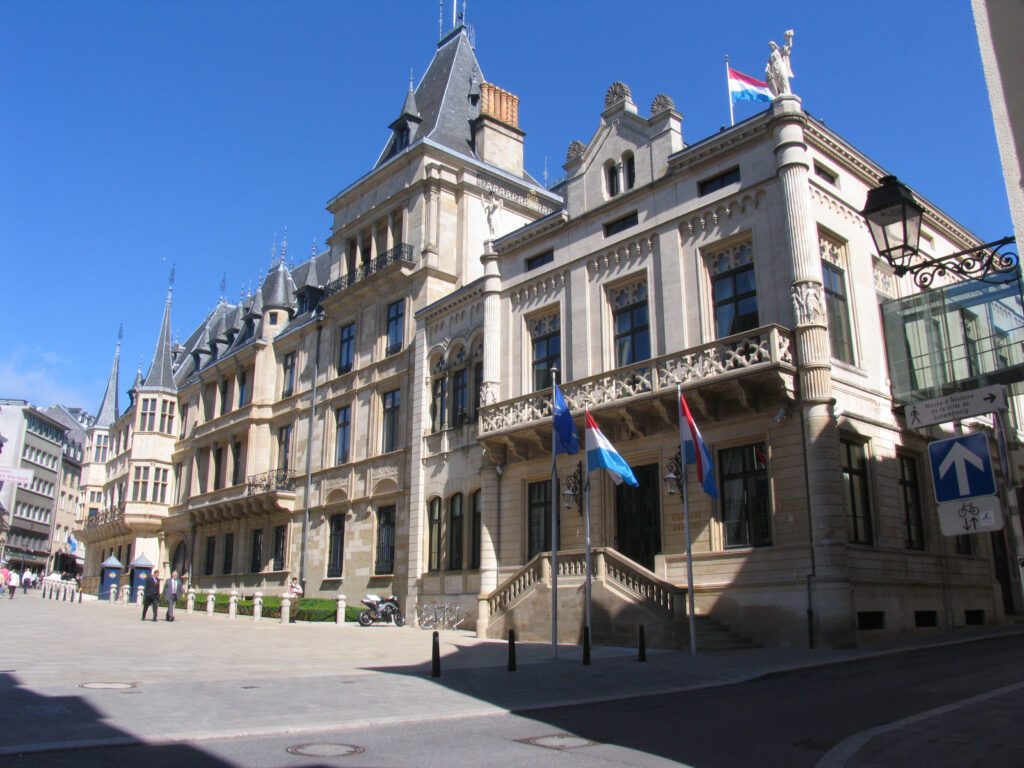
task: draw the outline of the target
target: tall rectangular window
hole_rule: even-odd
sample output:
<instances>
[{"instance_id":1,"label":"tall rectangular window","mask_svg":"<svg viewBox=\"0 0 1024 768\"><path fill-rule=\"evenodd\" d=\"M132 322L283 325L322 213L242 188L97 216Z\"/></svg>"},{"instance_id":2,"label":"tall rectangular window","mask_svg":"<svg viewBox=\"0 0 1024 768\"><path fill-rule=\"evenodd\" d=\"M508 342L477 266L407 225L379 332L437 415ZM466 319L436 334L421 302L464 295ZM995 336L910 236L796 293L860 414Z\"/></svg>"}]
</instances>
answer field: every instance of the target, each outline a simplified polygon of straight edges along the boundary
<instances>
[{"instance_id":1,"label":"tall rectangular window","mask_svg":"<svg viewBox=\"0 0 1024 768\"><path fill-rule=\"evenodd\" d=\"M767 460L764 442L722 450L718 452L720 467L723 529L726 547L752 547L771 546L772 540L769 486L767 468Z\"/></svg>"},{"instance_id":2,"label":"tall rectangular window","mask_svg":"<svg viewBox=\"0 0 1024 768\"><path fill-rule=\"evenodd\" d=\"M395 533L395 505L381 506L377 512L377 528L376 553L374 575L388 575L393 573L394 567Z\"/></svg>"},{"instance_id":3,"label":"tall rectangular window","mask_svg":"<svg viewBox=\"0 0 1024 768\"><path fill-rule=\"evenodd\" d=\"M382 452L386 453L396 450L398 446L400 405L400 390L394 390L383 394Z\"/></svg>"},{"instance_id":4,"label":"tall rectangular window","mask_svg":"<svg viewBox=\"0 0 1024 768\"><path fill-rule=\"evenodd\" d=\"M482 403L483 381L483 367L482 362L475 362L473 368L473 392L474 414L478 415Z\"/></svg>"},{"instance_id":5,"label":"tall rectangular window","mask_svg":"<svg viewBox=\"0 0 1024 768\"><path fill-rule=\"evenodd\" d=\"M868 489L867 470L864 447L860 444L844 440L840 443L845 508L850 520L850 542L860 544L873 544L873 528Z\"/></svg>"},{"instance_id":6,"label":"tall rectangular window","mask_svg":"<svg viewBox=\"0 0 1024 768\"><path fill-rule=\"evenodd\" d=\"M482 492L478 490L472 494L471 501L471 531L469 568L475 570L480 568L481 556L482 528Z\"/></svg>"},{"instance_id":7,"label":"tall rectangular window","mask_svg":"<svg viewBox=\"0 0 1024 768\"><path fill-rule=\"evenodd\" d=\"M905 545L907 549L923 550L925 546L921 497L918 481L918 471L916 458L900 454L897 458L899 469L899 483L905 523Z\"/></svg>"},{"instance_id":8,"label":"tall rectangular window","mask_svg":"<svg viewBox=\"0 0 1024 768\"><path fill-rule=\"evenodd\" d=\"M213 448L212 454L213 464L213 489L218 490L224 487L224 472L223 459L224 455L223 446L218 445Z\"/></svg>"},{"instance_id":9,"label":"tall rectangular window","mask_svg":"<svg viewBox=\"0 0 1024 768\"><path fill-rule=\"evenodd\" d=\"M244 471L244 459L242 451L242 443L236 440L231 444L232 462L232 474L231 483L233 486L241 483Z\"/></svg>"},{"instance_id":10,"label":"tall rectangular window","mask_svg":"<svg viewBox=\"0 0 1024 768\"><path fill-rule=\"evenodd\" d=\"M446 374L442 371L436 375L431 384L431 432L438 432L446 427L447 406L448 400L448 379Z\"/></svg>"},{"instance_id":11,"label":"tall rectangular window","mask_svg":"<svg viewBox=\"0 0 1024 768\"><path fill-rule=\"evenodd\" d=\"M146 501L148 497L149 475L149 468L136 466L134 472L132 499L134 501Z\"/></svg>"},{"instance_id":12,"label":"tall rectangular window","mask_svg":"<svg viewBox=\"0 0 1024 768\"><path fill-rule=\"evenodd\" d=\"M274 532L273 571L282 571L285 567L285 553L287 530L287 525L280 525L275 527Z\"/></svg>"},{"instance_id":13,"label":"tall rectangular window","mask_svg":"<svg viewBox=\"0 0 1024 768\"><path fill-rule=\"evenodd\" d=\"M340 578L343 574L343 559L345 524L345 513L330 516L330 528L328 552L327 578Z\"/></svg>"},{"instance_id":14,"label":"tall rectangular window","mask_svg":"<svg viewBox=\"0 0 1024 768\"><path fill-rule=\"evenodd\" d=\"M963 343L961 355L963 359L967 377L976 377L982 372L979 344L980 339L978 317L972 312L966 309L959 310L962 339Z\"/></svg>"},{"instance_id":15,"label":"tall rectangular window","mask_svg":"<svg viewBox=\"0 0 1024 768\"><path fill-rule=\"evenodd\" d=\"M160 432L167 434L173 434L174 427L175 405L174 401L169 400L161 401Z\"/></svg>"},{"instance_id":16,"label":"tall rectangular window","mask_svg":"<svg viewBox=\"0 0 1024 768\"><path fill-rule=\"evenodd\" d=\"M230 391L230 384L228 379L223 379L219 385L220 415L224 415L230 412L231 408Z\"/></svg>"},{"instance_id":17,"label":"tall rectangular window","mask_svg":"<svg viewBox=\"0 0 1024 768\"><path fill-rule=\"evenodd\" d=\"M294 351L284 355L282 362L283 377L282 392L282 398L287 397L293 394L295 385L296 359L297 353Z\"/></svg>"},{"instance_id":18,"label":"tall rectangular window","mask_svg":"<svg viewBox=\"0 0 1024 768\"><path fill-rule=\"evenodd\" d=\"M469 414L468 397L468 370L464 367L452 371L452 426L457 427L465 423L468 419Z\"/></svg>"},{"instance_id":19,"label":"tall rectangular window","mask_svg":"<svg viewBox=\"0 0 1024 768\"><path fill-rule=\"evenodd\" d=\"M828 328L833 357L846 363L853 364L854 358L849 309L843 270L827 262L822 262L822 268Z\"/></svg>"},{"instance_id":20,"label":"tall rectangular window","mask_svg":"<svg viewBox=\"0 0 1024 768\"><path fill-rule=\"evenodd\" d=\"M541 552L551 550L551 480L545 480L528 484L528 531L528 547L527 560Z\"/></svg>"},{"instance_id":21,"label":"tall rectangular window","mask_svg":"<svg viewBox=\"0 0 1024 768\"><path fill-rule=\"evenodd\" d=\"M435 497L428 503L428 571L440 571L441 552L440 548L441 534L441 508L442 502L440 497Z\"/></svg>"},{"instance_id":22,"label":"tall rectangular window","mask_svg":"<svg viewBox=\"0 0 1024 768\"><path fill-rule=\"evenodd\" d=\"M222 573L226 575L233 572L234 537L234 533L226 533L224 537L224 547Z\"/></svg>"},{"instance_id":23,"label":"tall rectangular window","mask_svg":"<svg viewBox=\"0 0 1024 768\"><path fill-rule=\"evenodd\" d=\"M184 403L181 407L181 430L179 436L182 439L186 437L188 415L189 415L189 403Z\"/></svg>"},{"instance_id":24,"label":"tall rectangular window","mask_svg":"<svg viewBox=\"0 0 1024 768\"><path fill-rule=\"evenodd\" d=\"M168 469L164 468L154 468L154 478L152 500L154 502L163 504L166 503L168 482Z\"/></svg>"},{"instance_id":25,"label":"tall rectangular window","mask_svg":"<svg viewBox=\"0 0 1024 768\"><path fill-rule=\"evenodd\" d=\"M449 499L448 507L448 571L461 571L463 567L463 497L461 493L457 493Z\"/></svg>"},{"instance_id":26,"label":"tall rectangular window","mask_svg":"<svg viewBox=\"0 0 1024 768\"><path fill-rule=\"evenodd\" d=\"M401 350L404 342L404 299L390 304L387 308L387 333L385 354L390 355L394 354Z\"/></svg>"},{"instance_id":27,"label":"tall rectangular window","mask_svg":"<svg viewBox=\"0 0 1024 768\"><path fill-rule=\"evenodd\" d=\"M154 398L143 398L141 401L139 431L154 431L155 427L156 407L157 400Z\"/></svg>"},{"instance_id":28,"label":"tall rectangular window","mask_svg":"<svg viewBox=\"0 0 1024 768\"><path fill-rule=\"evenodd\" d=\"M237 404L239 408L249 403L249 388L247 375L247 371L243 370L238 373L236 380L237 396Z\"/></svg>"},{"instance_id":29,"label":"tall rectangular window","mask_svg":"<svg viewBox=\"0 0 1024 768\"><path fill-rule=\"evenodd\" d=\"M337 367L339 375L349 372L353 369L355 352L355 323L350 323L340 328L339 353Z\"/></svg>"},{"instance_id":30,"label":"tall rectangular window","mask_svg":"<svg viewBox=\"0 0 1024 768\"><path fill-rule=\"evenodd\" d=\"M255 573L261 572L263 567L263 536L264 532L262 528L252 530L250 572Z\"/></svg>"},{"instance_id":31,"label":"tall rectangular window","mask_svg":"<svg viewBox=\"0 0 1024 768\"><path fill-rule=\"evenodd\" d=\"M336 453L335 460L337 466L349 462L350 454L351 428L351 411L350 406L346 405L337 409L336 414Z\"/></svg>"},{"instance_id":32,"label":"tall rectangular window","mask_svg":"<svg viewBox=\"0 0 1024 768\"><path fill-rule=\"evenodd\" d=\"M285 471L290 470L291 448L292 425L284 425L278 431L278 469Z\"/></svg>"},{"instance_id":33,"label":"tall rectangular window","mask_svg":"<svg viewBox=\"0 0 1024 768\"><path fill-rule=\"evenodd\" d=\"M206 544L204 570L204 575L213 575L214 571L214 565L216 542L216 537L212 536L208 536L206 539Z\"/></svg>"},{"instance_id":34,"label":"tall rectangular window","mask_svg":"<svg viewBox=\"0 0 1024 768\"><path fill-rule=\"evenodd\" d=\"M758 327L758 316L755 277L753 265L749 264L715 276L712 286L716 331L719 338L743 332Z\"/></svg>"},{"instance_id":35,"label":"tall rectangular window","mask_svg":"<svg viewBox=\"0 0 1024 768\"><path fill-rule=\"evenodd\" d=\"M616 366L620 367L630 365L650 358L650 345L647 282L642 282L614 290L611 294L611 302L613 317Z\"/></svg>"},{"instance_id":36,"label":"tall rectangular window","mask_svg":"<svg viewBox=\"0 0 1024 768\"><path fill-rule=\"evenodd\" d=\"M551 386L551 379L550 368L561 365L560 320L560 312L530 321L531 345L532 351L533 391L539 391Z\"/></svg>"}]
</instances>

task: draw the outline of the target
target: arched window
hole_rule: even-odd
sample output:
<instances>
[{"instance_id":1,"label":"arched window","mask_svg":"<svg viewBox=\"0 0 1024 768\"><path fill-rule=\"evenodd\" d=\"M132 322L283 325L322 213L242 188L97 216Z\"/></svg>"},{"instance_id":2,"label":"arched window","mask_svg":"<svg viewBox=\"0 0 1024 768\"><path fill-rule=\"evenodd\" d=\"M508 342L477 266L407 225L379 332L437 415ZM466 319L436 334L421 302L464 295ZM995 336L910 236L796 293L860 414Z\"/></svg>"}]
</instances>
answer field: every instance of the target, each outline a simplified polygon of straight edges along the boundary
<instances>
[{"instance_id":1,"label":"arched window","mask_svg":"<svg viewBox=\"0 0 1024 768\"><path fill-rule=\"evenodd\" d=\"M624 187L627 191L635 186L635 160L632 152L627 152L623 154L622 162L624 181Z\"/></svg>"},{"instance_id":2,"label":"arched window","mask_svg":"<svg viewBox=\"0 0 1024 768\"><path fill-rule=\"evenodd\" d=\"M448 388L447 370L442 358L438 356L431 365L431 432L437 432L447 428Z\"/></svg>"},{"instance_id":3,"label":"arched window","mask_svg":"<svg viewBox=\"0 0 1024 768\"><path fill-rule=\"evenodd\" d=\"M449 359L450 378L451 414L449 425L453 427L459 427L469 419L469 374L466 351L465 347L459 347L453 351Z\"/></svg>"},{"instance_id":4,"label":"arched window","mask_svg":"<svg viewBox=\"0 0 1024 768\"><path fill-rule=\"evenodd\" d=\"M447 571L461 571L463 567L463 498L461 493L457 493L449 499L448 508L448 566Z\"/></svg>"},{"instance_id":5,"label":"arched window","mask_svg":"<svg viewBox=\"0 0 1024 768\"><path fill-rule=\"evenodd\" d=\"M428 571L438 571L440 568L440 535L441 513L441 500L438 496L430 500L428 507Z\"/></svg>"},{"instance_id":6,"label":"arched window","mask_svg":"<svg viewBox=\"0 0 1024 768\"><path fill-rule=\"evenodd\" d=\"M614 162L610 161L605 165L606 192L609 198L617 195L620 192L618 169Z\"/></svg>"}]
</instances>

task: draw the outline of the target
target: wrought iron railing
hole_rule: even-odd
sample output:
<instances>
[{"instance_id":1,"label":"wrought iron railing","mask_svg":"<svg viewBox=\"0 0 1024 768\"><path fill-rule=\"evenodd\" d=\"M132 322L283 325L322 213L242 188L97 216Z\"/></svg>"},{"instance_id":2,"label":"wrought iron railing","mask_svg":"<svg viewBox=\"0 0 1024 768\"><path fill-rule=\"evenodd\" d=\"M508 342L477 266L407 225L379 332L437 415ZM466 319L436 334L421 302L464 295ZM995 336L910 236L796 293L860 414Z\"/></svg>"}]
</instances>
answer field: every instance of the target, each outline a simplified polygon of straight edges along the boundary
<instances>
[{"instance_id":1,"label":"wrought iron railing","mask_svg":"<svg viewBox=\"0 0 1024 768\"><path fill-rule=\"evenodd\" d=\"M329 283L324 290L325 296L331 296L383 270L392 264L403 263L411 265L415 263L413 257L413 248L411 244L400 243L371 261L358 265L355 270Z\"/></svg>"},{"instance_id":2,"label":"wrought iron railing","mask_svg":"<svg viewBox=\"0 0 1024 768\"><path fill-rule=\"evenodd\" d=\"M626 398L669 390L677 385L747 372L781 364L794 365L793 341L791 332L779 326L766 326L754 330L594 376L565 383L561 388L569 407L573 411L596 407ZM481 408L481 429L484 434L528 424L551 417L551 395L549 389Z\"/></svg>"},{"instance_id":3,"label":"wrought iron railing","mask_svg":"<svg viewBox=\"0 0 1024 768\"><path fill-rule=\"evenodd\" d=\"M295 472L292 470L278 469L247 477L247 495L251 496L278 491L294 491Z\"/></svg>"},{"instance_id":4,"label":"wrought iron railing","mask_svg":"<svg viewBox=\"0 0 1024 768\"><path fill-rule=\"evenodd\" d=\"M112 507L101 511L87 518L85 525L85 529L90 529L114 522L118 522L123 520L125 515L125 504L122 502Z\"/></svg>"}]
</instances>

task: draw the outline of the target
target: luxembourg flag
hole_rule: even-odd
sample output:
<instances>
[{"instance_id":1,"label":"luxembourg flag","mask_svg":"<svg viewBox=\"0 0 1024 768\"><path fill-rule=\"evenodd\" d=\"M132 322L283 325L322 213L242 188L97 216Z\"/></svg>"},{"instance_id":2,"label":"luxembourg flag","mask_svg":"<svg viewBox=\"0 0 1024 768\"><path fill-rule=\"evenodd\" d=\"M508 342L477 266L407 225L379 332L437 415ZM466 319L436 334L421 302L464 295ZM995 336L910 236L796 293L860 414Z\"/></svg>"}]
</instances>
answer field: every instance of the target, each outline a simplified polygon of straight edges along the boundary
<instances>
[{"instance_id":1,"label":"luxembourg flag","mask_svg":"<svg viewBox=\"0 0 1024 768\"><path fill-rule=\"evenodd\" d=\"M728 86L732 104L740 101L763 102L772 102L772 95L766 83L731 68L728 71Z\"/></svg>"},{"instance_id":2,"label":"luxembourg flag","mask_svg":"<svg viewBox=\"0 0 1024 768\"><path fill-rule=\"evenodd\" d=\"M588 411L585 411L585 438L587 453L587 472L602 467L608 471L617 486L624 481L634 487L638 488L639 484L632 470L628 464L605 437Z\"/></svg>"},{"instance_id":3,"label":"luxembourg flag","mask_svg":"<svg viewBox=\"0 0 1024 768\"><path fill-rule=\"evenodd\" d=\"M698 477L705 492L713 498L718 498L718 493L715 481L711 453L703 439L689 409L684 396L680 392L679 396L681 417L680 422L680 436L685 465L696 464Z\"/></svg>"}]
</instances>

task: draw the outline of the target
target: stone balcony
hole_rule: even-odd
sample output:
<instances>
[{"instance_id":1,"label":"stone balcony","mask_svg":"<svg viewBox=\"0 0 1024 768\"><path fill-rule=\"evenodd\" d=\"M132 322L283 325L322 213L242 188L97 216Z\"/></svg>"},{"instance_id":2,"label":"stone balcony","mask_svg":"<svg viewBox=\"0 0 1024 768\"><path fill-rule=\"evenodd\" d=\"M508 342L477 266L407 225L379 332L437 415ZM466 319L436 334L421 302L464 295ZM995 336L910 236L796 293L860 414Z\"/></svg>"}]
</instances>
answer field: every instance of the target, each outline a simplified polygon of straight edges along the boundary
<instances>
[{"instance_id":1,"label":"stone balcony","mask_svg":"<svg viewBox=\"0 0 1024 768\"><path fill-rule=\"evenodd\" d=\"M796 365L792 332L780 326L769 325L596 375L567 382L560 386L571 411L601 410L616 406L628 410L643 433L643 423L653 416L674 424L676 409L671 403L677 385L683 386L691 409L706 417L716 418L755 412L773 404L793 399L796 385ZM547 427L551 416L551 391L543 390L480 408L480 437L483 441Z\"/></svg>"},{"instance_id":2,"label":"stone balcony","mask_svg":"<svg viewBox=\"0 0 1024 768\"><path fill-rule=\"evenodd\" d=\"M400 243L374 259L358 265L355 270L329 283L325 288L325 297L329 297L367 280L378 274L386 272L393 268L398 268L403 265L407 267L415 266L412 244Z\"/></svg>"},{"instance_id":3,"label":"stone balcony","mask_svg":"<svg viewBox=\"0 0 1024 768\"><path fill-rule=\"evenodd\" d=\"M198 524L213 523L241 519L252 515L291 510L295 495L294 488L295 472L287 470L272 470L268 472L248 476L243 483L193 495L171 508L171 515L188 515Z\"/></svg>"}]
</instances>

